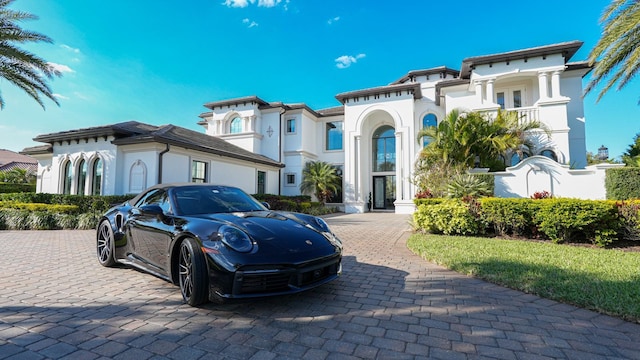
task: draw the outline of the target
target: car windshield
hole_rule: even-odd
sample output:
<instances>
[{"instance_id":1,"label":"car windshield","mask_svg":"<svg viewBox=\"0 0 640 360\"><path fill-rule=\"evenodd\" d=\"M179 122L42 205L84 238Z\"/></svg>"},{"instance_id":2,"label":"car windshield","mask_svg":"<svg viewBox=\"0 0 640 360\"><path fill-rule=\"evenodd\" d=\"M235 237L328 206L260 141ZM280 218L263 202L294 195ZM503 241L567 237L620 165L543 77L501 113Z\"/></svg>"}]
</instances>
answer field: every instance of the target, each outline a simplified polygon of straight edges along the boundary
<instances>
[{"instance_id":1,"label":"car windshield","mask_svg":"<svg viewBox=\"0 0 640 360\"><path fill-rule=\"evenodd\" d=\"M267 209L255 199L238 188L222 186L186 186L184 187L174 188L173 194L178 212L182 215L191 215L221 213L239 212L262 211Z\"/></svg>"}]
</instances>

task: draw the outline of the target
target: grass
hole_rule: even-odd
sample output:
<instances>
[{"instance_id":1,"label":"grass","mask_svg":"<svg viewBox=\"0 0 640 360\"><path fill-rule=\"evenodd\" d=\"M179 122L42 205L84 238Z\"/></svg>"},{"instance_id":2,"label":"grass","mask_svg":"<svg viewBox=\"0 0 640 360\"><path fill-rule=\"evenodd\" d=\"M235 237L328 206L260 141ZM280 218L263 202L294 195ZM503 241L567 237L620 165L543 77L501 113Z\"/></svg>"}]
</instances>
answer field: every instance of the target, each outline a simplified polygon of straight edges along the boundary
<instances>
[{"instance_id":1,"label":"grass","mask_svg":"<svg viewBox=\"0 0 640 360\"><path fill-rule=\"evenodd\" d=\"M493 283L613 316L634 322L640 322L640 252L626 252L618 250L608 250L530 241L423 234L415 234L408 241L409 248L423 258L457 272L483 279Z\"/></svg>"}]
</instances>

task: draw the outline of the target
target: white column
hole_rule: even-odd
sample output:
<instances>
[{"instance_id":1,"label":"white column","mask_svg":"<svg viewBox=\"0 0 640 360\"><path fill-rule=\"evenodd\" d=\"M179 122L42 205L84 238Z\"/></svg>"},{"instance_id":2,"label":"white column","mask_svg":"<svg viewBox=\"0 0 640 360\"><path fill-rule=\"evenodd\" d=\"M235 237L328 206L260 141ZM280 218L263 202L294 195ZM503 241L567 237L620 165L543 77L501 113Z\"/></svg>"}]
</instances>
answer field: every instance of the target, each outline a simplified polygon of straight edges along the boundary
<instances>
[{"instance_id":1,"label":"white column","mask_svg":"<svg viewBox=\"0 0 640 360\"><path fill-rule=\"evenodd\" d=\"M355 200L359 202L362 201L361 186L360 180L361 176L360 171L361 171L360 162L360 156L361 136L357 135L359 136L355 136L354 145L354 154L353 167L352 167L354 174L353 176L354 180L355 188L354 190Z\"/></svg>"},{"instance_id":2,"label":"white column","mask_svg":"<svg viewBox=\"0 0 640 360\"><path fill-rule=\"evenodd\" d=\"M556 98L561 97L560 90L560 75L562 71L558 70L557 70L553 72L551 82L551 96L552 98Z\"/></svg>"},{"instance_id":3,"label":"white column","mask_svg":"<svg viewBox=\"0 0 640 360\"><path fill-rule=\"evenodd\" d=\"M538 75L539 84L540 100L544 100L549 98L548 82L547 73L545 72L539 72Z\"/></svg>"},{"instance_id":4,"label":"white column","mask_svg":"<svg viewBox=\"0 0 640 360\"><path fill-rule=\"evenodd\" d=\"M494 79L490 79L487 81L486 90L486 95L487 103L492 104L496 103L495 102L494 97Z\"/></svg>"},{"instance_id":5,"label":"white column","mask_svg":"<svg viewBox=\"0 0 640 360\"><path fill-rule=\"evenodd\" d=\"M475 85L476 98L479 105L481 105L483 104L482 83L481 81L475 81L474 85Z\"/></svg>"},{"instance_id":6,"label":"white column","mask_svg":"<svg viewBox=\"0 0 640 360\"><path fill-rule=\"evenodd\" d=\"M402 200L405 198L403 182L404 182L403 174L403 170L405 166L404 162L403 149L402 132L395 132L396 144L396 200Z\"/></svg>"}]
</instances>

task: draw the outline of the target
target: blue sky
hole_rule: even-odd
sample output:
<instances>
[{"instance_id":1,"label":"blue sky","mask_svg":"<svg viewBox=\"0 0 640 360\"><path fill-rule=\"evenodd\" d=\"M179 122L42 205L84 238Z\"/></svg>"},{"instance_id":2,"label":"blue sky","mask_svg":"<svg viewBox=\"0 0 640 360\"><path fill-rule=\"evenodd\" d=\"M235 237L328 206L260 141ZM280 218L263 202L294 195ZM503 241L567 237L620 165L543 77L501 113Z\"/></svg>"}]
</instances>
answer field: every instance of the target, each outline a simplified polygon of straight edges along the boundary
<instances>
[{"instance_id":1,"label":"blue sky","mask_svg":"<svg viewBox=\"0 0 640 360\"><path fill-rule=\"evenodd\" d=\"M339 105L334 96L338 93L384 85L399 79L409 71L441 66L459 69L464 58L576 40L585 42L572 61L585 60L600 36L599 16L610 1L556 1L540 0L535 2L399 0L393 1L327 0L192 0L179 3L167 0L115 0L109 1L51 0L17 0L11 7L40 16L38 20L23 23L24 28L46 34L54 40L54 44L33 44L24 47L59 67L64 74L50 83L62 106L45 100L46 110L4 80L0 80L0 89L7 106L0 113L0 148L19 151L28 146L40 145L31 139L40 134L135 120L156 125L170 123L203 132L197 124L204 103L255 94L266 101L303 102L316 110ZM621 155L640 131L640 83L636 79L621 91L610 91L598 104L594 93L584 99L587 131L587 150L595 153L602 143L608 147L612 157Z\"/></svg>"}]
</instances>

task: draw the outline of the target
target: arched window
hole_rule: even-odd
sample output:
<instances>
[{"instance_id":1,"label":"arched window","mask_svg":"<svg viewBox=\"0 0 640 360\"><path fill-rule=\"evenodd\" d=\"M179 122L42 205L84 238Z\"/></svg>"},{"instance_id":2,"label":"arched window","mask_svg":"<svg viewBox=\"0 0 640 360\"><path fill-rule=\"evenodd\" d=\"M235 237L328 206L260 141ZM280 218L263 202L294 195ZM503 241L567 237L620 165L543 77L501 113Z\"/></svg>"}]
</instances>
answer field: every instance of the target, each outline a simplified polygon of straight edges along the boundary
<instances>
[{"instance_id":1,"label":"arched window","mask_svg":"<svg viewBox=\"0 0 640 360\"><path fill-rule=\"evenodd\" d=\"M94 160L92 168L91 191L91 195L101 195L102 176L103 170L103 164L101 159L98 158Z\"/></svg>"},{"instance_id":2,"label":"arched window","mask_svg":"<svg viewBox=\"0 0 640 360\"><path fill-rule=\"evenodd\" d=\"M557 156L553 150L546 149L548 150L544 150L539 154L541 155L549 158L557 162Z\"/></svg>"},{"instance_id":3,"label":"arched window","mask_svg":"<svg viewBox=\"0 0 640 360\"><path fill-rule=\"evenodd\" d=\"M231 119L230 128L230 132L231 134L240 133L242 132L242 119L239 117L235 117L232 121Z\"/></svg>"},{"instance_id":4,"label":"arched window","mask_svg":"<svg viewBox=\"0 0 640 360\"><path fill-rule=\"evenodd\" d=\"M511 166L513 166L517 165L520 161L525 159L529 157L529 154L525 152L523 152L521 156L517 153L514 153L511 157Z\"/></svg>"},{"instance_id":5,"label":"arched window","mask_svg":"<svg viewBox=\"0 0 640 360\"><path fill-rule=\"evenodd\" d=\"M423 118L423 122L422 124L423 128L433 127L437 126L437 118L435 114L431 113L429 113ZM423 137L423 147L429 144L430 143L432 139L431 139L427 137Z\"/></svg>"},{"instance_id":6,"label":"arched window","mask_svg":"<svg viewBox=\"0 0 640 360\"><path fill-rule=\"evenodd\" d=\"M131 166L129 176L129 193L138 193L145 189L147 185L147 171L145 163L140 160L136 160L136 162Z\"/></svg>"},{"instance_id":7,"label":"arched window","mask_svg":"<svg viewBox=\"0 0 640 360\"><path fill-rule=\"evenodd\" d=\"M62 182L63 180L62 193L65 194L70 194L71 192L71 187L73 179L72 168L71 161L67 160L63 165L63 173Z\"/></svg>"},{"instance_id":8,"label":"arched window","mask_svg":"<svg viewBox=\"0 0 640 360\"><path fill-rule=\"evenodd\" d=\"M376 172L395 171L396 163L395 131L393 127L386 125L377 129L372 137L373 151L373 171Z\"/></svg>"},{"instance_id":9,"label":"arched window","mask_svg":"<svg viewBox=\"0 0 640 360\"><path fill-rule=\"evenodd\" d=\"M80 195L84 195L85 191L85 187L87 176L87 166L86 161L83 159L79 162L78 167L78 173L76 187L76 194Z\"/></svg>"}]
</instances>

